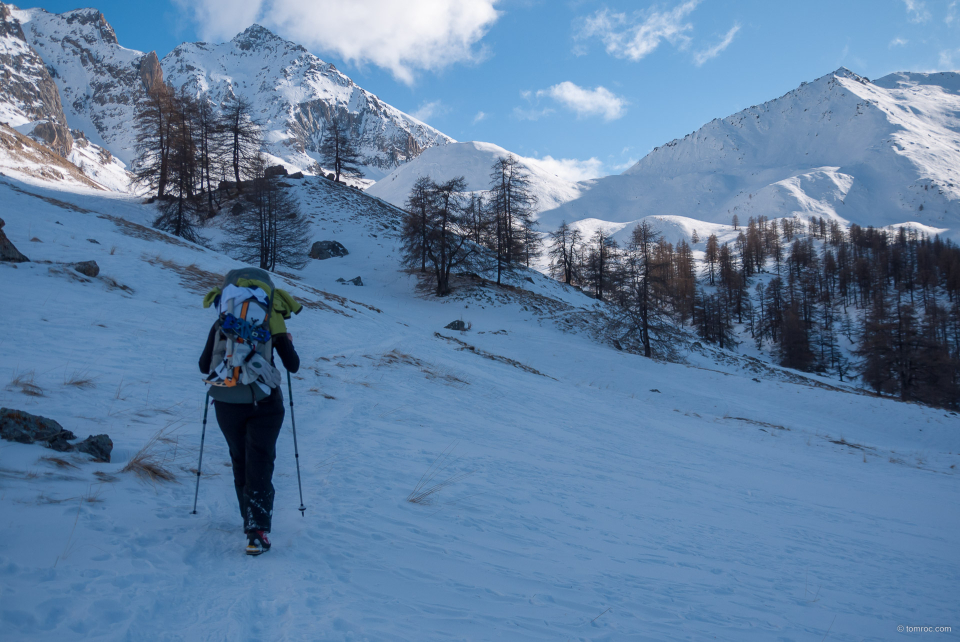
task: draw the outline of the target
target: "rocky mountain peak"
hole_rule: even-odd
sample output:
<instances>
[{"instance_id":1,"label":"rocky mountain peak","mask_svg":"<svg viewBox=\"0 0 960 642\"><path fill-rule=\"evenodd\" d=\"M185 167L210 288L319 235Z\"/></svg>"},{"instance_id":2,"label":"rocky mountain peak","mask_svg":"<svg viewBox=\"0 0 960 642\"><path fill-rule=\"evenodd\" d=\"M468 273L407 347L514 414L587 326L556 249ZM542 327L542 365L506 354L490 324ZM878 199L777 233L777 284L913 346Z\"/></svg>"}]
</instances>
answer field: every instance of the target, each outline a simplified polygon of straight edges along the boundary
<instances>
[{"instance_id":1,"label":"rocky mountain peak","mask_svg":"<svg viewBox=\"0 0 960 642\"><path fill-rule=\"evenodd\" d=\"M246 51L267 48L273 49L280 48L286 48L298 51L306 51L303 47L280 37L268 29L258 24L253 24L233 38L232 41L238 49Z\"/></svg>"},{"instance_id":2,"label":"rocky mountain peak","mask_svg":"<svg viewBox=\"0 0 960 642\"><path fill-rule=\"evenodd\" d=\"M71 10L61 15L68 25L72 25L77 24L85 26L92 25L94 31L98 33L102 41L107 44L119 44L115 31L107 21L103 13L98 10L91 8Z\"/></svg>"}]
</instances>

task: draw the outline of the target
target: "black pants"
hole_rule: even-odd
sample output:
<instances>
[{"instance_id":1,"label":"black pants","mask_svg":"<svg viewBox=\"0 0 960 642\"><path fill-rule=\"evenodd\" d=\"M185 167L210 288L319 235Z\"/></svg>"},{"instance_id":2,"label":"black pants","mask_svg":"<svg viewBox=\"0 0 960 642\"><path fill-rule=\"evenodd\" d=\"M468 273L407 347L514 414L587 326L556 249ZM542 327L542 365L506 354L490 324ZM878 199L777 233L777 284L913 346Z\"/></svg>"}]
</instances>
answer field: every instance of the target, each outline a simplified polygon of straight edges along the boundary
<instances>
[{"instance_id":1,"label":"black pants","mask_svg":"<svg viewBox=\"0 0 960 642\"><path fill-rule=\"evenodd\" d=\"M227 442L232 463L236 491L245 532L260 530L270 532L275 491L272 482L276 452L276 444L285 414L282 394L276 389L271 396L257 404L233 404L221 402L214 402L217 419L221 430Z\"/></svg>"}]
</instances>

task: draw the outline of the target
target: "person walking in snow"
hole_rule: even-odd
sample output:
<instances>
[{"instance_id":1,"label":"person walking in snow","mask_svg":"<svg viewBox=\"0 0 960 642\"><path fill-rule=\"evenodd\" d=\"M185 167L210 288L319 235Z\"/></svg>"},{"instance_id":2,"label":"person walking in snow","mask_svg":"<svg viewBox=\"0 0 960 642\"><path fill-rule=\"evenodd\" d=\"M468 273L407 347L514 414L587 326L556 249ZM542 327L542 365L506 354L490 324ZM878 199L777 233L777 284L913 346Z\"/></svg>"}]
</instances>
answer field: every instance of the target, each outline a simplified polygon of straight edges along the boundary
<instances>
[{"instance_id":1,"label":"person walking in snow","mask_svg":"<svg viewBox=\"0 0 960 642\"><path fill-rule=\"evenodd\" d=\"M228 272L223 288L214 288L204 298L204 307L215 306L220 314L210 330L199 363L200 370L207 378L218 424L228 444L239 507L248 541L246 554L257 555L268 551L275 491L272 482L277 442L285 414L279 374L274 365L274 350L289 373L297 373L301 361L283 321L302 310L302 306L283 290L275 288L266 271L251 268Z\"/></svg>"}]
</instances>

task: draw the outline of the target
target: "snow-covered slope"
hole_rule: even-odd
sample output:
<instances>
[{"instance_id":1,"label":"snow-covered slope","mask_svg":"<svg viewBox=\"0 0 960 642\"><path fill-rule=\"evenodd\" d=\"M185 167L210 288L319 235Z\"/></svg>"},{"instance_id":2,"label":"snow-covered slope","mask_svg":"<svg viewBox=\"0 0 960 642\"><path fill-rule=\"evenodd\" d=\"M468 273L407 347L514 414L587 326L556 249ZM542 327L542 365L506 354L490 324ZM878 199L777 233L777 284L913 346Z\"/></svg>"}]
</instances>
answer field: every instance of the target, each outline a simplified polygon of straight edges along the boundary
<instances>
[{"instance_id":1,"label":"snow-covered slope","mask_svg":"<svg viewBox=\"0 0 960 642\"><path fill-rule=\"evenodd\" d=\"M270 151L295 167L308 171L316 161L325 123L338 115L345 117L354 136L358 138L367 178L376 179L420 154L423 149L452 142L449 137L389 105L360 87L330 64L324 62L299 45L281 38L259 25L253 25L228 42L220 44L186 43L177 47L161 61L168 82L177 87L185 86L196 95L206 94L217 105L232 95L242 95L252 102L256 114L265 126Z\"/></svg>"},{"instance_id":2,"label":"snow-covered slope","mask_svg":"<svg viewBox=\"0 0 960 642\"><path fill-rule=\"evenodd\" d=\"M91 152L101 148L75 146L67 160L53 151L49 147L0 122L0 174L26 180L38 180L51 183L60 183L97 189L101 187L74 163L73 159L81 160L89 157ZM0 202L0 219L6 211ZM110 172L103 164L97 168Z\"/></svg>"},{"instance_id":3,"label":"snow-covered slope","mask_svg":"<svg viewBox=\"0 0 960 642\"><path fill-rule=\"evenodd\" d=\"M915 222L933 231L947 231L952 236L960 235L960 75L953 73L929 74L892 74L873 83L843 68L776 99L711 122L688 136L659 147L622 174L586 182L582 196L542 215L546 227L590 217L622 223L653 215L681 216L714 223L729 223L734 213L744 222L748 217L821 216L867 227Z\"/></svg>"},{"instance_id":4,"label":"snow-covered slope","mask_svg":"<svg viewBox=\"0 0 960 642\"><path fill-rule=\"evenodd\" d=\"M22 444L0 442L0 511L6 523L0 557L0 624L5 639L54 640L174 639L397 640L505 639L882 640L895 638L897 625L951 625L960 570L960 436L954 414L820 385L796 385L765 375L657 362L599 345L586 333L562 331L559 320L588 313L598 303L545 278L521 289L480 287L440 301L422 292L416 276L397 270L396 216L356 191L318 179L291 181L318 239L342 240L350 255L313 263L296 275L276 278L309 308L288 323L304 364L293 380L306 517L300 517L289 416L279 443L272 551L261 558L245 558L227 450L212 415L206 436L198 515L191 515L204 392L195 361L213 317L199 305L202 293L236 262L142 226L155 212L131 197L74 193L0 177L6 235L37 263L0 266L11 329L0 341L0 405L52 417L81 436L108 432L116 445L109 465ZM176 483L144 483L122 469L142 447L176 475ZM439 487L428 506L406 501L423 476ZM101 276L88 280L66 263L90 259L101 264ZM463 335L442 327L458 317L473 324ZM40 388L43 396L26 395L13 375ZM362 275L363 288L336 282Z\"/></svg>"},{"instance_id":5,"label":"snow-covered slope","mask_svg":"<svg viewBox=\"0 0 960 642\"><path fill-rule=\"evenodd\" d=\"M365 191L370 194L382 199L399 207L403 206L416 180L427 175L439 183L463 175L470 191L486 191L490 184L491 168L497 158L512 155L509 151L494 144L472 141L439 146L426 150L416 159L398 168ZM516 156L531 176L531 192L538 198L538 210L549 210L577 197L580 193L579 184L564 179L551 172L535 159Z\"/></svg>"}]
</instances>

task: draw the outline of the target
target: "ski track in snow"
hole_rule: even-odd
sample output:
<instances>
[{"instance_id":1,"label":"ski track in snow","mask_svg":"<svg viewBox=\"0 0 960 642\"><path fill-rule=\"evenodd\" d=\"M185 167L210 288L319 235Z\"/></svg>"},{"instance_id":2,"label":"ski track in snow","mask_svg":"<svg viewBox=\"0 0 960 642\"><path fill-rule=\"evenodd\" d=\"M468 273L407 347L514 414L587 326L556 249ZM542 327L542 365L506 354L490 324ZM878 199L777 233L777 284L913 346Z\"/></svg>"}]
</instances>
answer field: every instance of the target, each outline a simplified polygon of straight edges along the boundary
<instances>
[{"instance_id":1,"label":"ski track in snow","mask_svg":"<svg viewBox=\"0 0 960 642\"><path fill-rule=\"evenodd\" d=\"M820 640L888 640L899 626L960 626L956 597L960 577L959 418L934 408L774 381L643 359L592 342L585 334L564 333L523 304L461 299L436 300L416 293L416 278L399 271L389 220L353 210L366 197L308 178L295 187L314 226L313 240L338 239L352 252L344 258L313 262L299 274L313 288L350 299L341 301L287 282L294 296L321 303L288 322L304 364L293 380L306 516L301 518L288 414L278 446L273 550L259 558L246 558L225 443L210 413L197 515L190 515L204 391L195 364L214 313L199 306L204 288L182 280L176 265L222 274L237 263L213 251L172 242L98 214L147 224L153 211L127 196L60 191L3 177L0 188L5 233L34 263L0 266L4 300L0 386L30 370L45 396L29 397L12 387L0 388L0 404L54 418L81 437L106 431L116 444L112 464L65 455L77 468L59 469L40 457L59 455L35 445L0 442L0 509L7 518L0 570L0 638L14 640ZM176 441L160 445L178 483L146 483L119 469L164 426ZM417 482L445 451L452 454L434 481L466 475L439 491L429 506L405 501ZM531 288L584 308L595 302L539 276ZM543 377L481 356L434 335L435 331L537 369ZM90 259L101 264L101 277L87 281L57 263ZM95 387L81 390L63 383L76 371L94 377ZM464 335L442 327L458 317L473 324ZM338 284L360 274L365 287Z\"/></svg>"}]
</instances>

